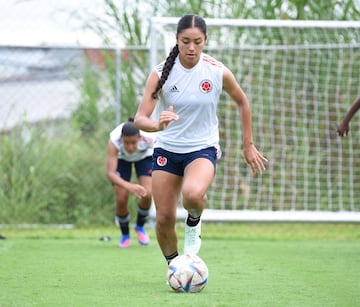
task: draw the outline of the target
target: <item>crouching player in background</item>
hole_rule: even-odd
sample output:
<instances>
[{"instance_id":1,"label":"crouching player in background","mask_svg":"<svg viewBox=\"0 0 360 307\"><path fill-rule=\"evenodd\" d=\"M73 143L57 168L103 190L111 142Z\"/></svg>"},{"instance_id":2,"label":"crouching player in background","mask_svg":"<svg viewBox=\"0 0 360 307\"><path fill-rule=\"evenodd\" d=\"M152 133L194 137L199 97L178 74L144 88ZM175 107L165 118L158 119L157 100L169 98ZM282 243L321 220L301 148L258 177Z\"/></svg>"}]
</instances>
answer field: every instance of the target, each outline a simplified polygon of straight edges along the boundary
<instances>
[{"instance_id":1,"label":"crouching player in background","mask_svg":"<svg viewBox=\"0 0 360 307\"><path fill-rule=\"evenodd\" d=\"M147 245L151 242L145 230L144 225L148 216L152 200L152 161L153 147L155 140L155 135L152 133L147 133L139 130L134 126L132 117L127 122L123 123L116 127L110 134L110 138L108 142L107 163L107 176L109 180L113 185L115 192L116 199L115 214L116 212L115 220L116 224L120 226L121 235L119 247L126 248L130 246L130 236L129 225L130 217L128 205L129 193L132 193L139 198L137 214L136 224L134 229L137 235L138 242L142 245ZM131 183L132 165L134 165L138 183Z\"/></svg>"}]
</instances>

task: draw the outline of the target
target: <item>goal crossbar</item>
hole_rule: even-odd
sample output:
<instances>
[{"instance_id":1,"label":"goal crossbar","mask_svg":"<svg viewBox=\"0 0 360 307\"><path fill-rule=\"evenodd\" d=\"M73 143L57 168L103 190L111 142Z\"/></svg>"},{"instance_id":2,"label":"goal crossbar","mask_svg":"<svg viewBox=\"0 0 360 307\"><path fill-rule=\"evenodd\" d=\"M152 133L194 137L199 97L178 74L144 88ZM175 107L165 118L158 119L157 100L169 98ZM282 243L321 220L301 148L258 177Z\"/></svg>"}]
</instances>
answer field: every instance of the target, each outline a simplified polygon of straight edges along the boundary
<instances>
[{"instance_id":1,"label":"goal crossbar","mask_svg":"<svg viewBox=\"0 0 360 307\"><path fill-rule=\"evenodd\" d=\"M360 21L325 20L281 20L259 19L229 19L208 18L206 21L207 26L216 26L239 27L261 27L290 28L360 28ZM177 25L179 18L171 17L152 17L151 20L152 25L156 26L173 25Z\"/></svg>"}]
</instances>

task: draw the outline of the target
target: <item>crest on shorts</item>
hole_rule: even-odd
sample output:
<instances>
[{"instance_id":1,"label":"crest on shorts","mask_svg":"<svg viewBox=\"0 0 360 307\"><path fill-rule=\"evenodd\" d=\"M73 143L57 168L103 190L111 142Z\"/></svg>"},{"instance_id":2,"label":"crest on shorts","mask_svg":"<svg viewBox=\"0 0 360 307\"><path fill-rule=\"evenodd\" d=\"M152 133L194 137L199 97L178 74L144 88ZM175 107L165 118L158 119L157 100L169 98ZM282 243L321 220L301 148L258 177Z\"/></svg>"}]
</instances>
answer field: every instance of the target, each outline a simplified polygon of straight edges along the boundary
<instances>
[{"instance_id":1,"label":"crest on shorts","mask_svg":"<svg viewBox=\"0 0 360 307\"><path fill-rule=\"evenodd\" d=\"M157 157L157 164L160 166L165 166L167 163L167 158L162 156L158 156L160 157Z\"/></svg>"},{"instance_id":2,"label":"crest on shorts","mask_svg":"<svg viewBox=\"0 0 360 307\"><path fill-rule=\"evenodd\" d=\"M207 79L200 81L200 91L203 93L208 93L212 91L213 87L213 86L211 81Z\"/></svg>"}]
</instances>

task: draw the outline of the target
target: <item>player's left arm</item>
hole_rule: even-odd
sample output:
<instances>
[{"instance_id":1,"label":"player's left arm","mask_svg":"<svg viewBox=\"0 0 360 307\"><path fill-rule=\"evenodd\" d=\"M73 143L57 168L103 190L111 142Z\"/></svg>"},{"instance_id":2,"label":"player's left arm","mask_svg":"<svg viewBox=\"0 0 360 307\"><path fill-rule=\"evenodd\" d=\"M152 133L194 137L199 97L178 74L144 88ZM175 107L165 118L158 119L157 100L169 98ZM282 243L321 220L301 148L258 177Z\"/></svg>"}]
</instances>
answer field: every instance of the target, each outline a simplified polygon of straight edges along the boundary
<instances>
[{"instance_id":1,"label":"player's left arm","mask_svg":"<svg viewBox=\"0 0 360 307\"><path fill-rule=\"evenodd\" d=\"M243 143L245 160L249 164L251 168L253 173L261 173L266 169L263 163L268 161L256 148L253 143L252 128L252 116L251 111L250 104L246 95L236 80L232 72L228 68L224 67L223 78L223 88L235 102L236 102L242 123L243 131Z\"/></svg>"},{"instance_id":2,"label":"player's left arm","mask_svg":"<svg viewBox=\"0 0 360 307\"><path fill-rule=\"evenodd\" d=\"M118 150L112 142L110 139L108 142L108 149L106 165L107 172L107 176L110 182L113 184L123 188L127 190L135 195L140 198L146 196L147 192L145 188L139 184L132 183L125 180L119 176L117 172L118 154Z\"/></svg>"}]
</instances>

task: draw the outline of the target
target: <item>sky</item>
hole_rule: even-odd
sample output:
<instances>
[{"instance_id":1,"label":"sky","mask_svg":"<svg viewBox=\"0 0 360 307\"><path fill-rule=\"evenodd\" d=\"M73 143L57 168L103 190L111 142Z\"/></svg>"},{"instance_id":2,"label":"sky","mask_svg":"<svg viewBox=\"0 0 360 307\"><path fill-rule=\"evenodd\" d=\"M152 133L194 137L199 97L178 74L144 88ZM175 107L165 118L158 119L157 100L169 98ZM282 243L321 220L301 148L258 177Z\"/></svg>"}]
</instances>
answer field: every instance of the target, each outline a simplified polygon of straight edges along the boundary
<instances>
[{"instance_id":1,"label":"sky","mask_svg":"<svg viewBox=\"0 0 360 307\"><path fill-rule=\"evenodd\" d=\"M88 45L92 46L100 43L100 39L93 33L82 29L85 14L89 12L93 15L100 15L104 13L103 6L103 0L0 0L0 45L23 45L30 46L42 44L49 45Z\"/></svg>"}]
</instances>

